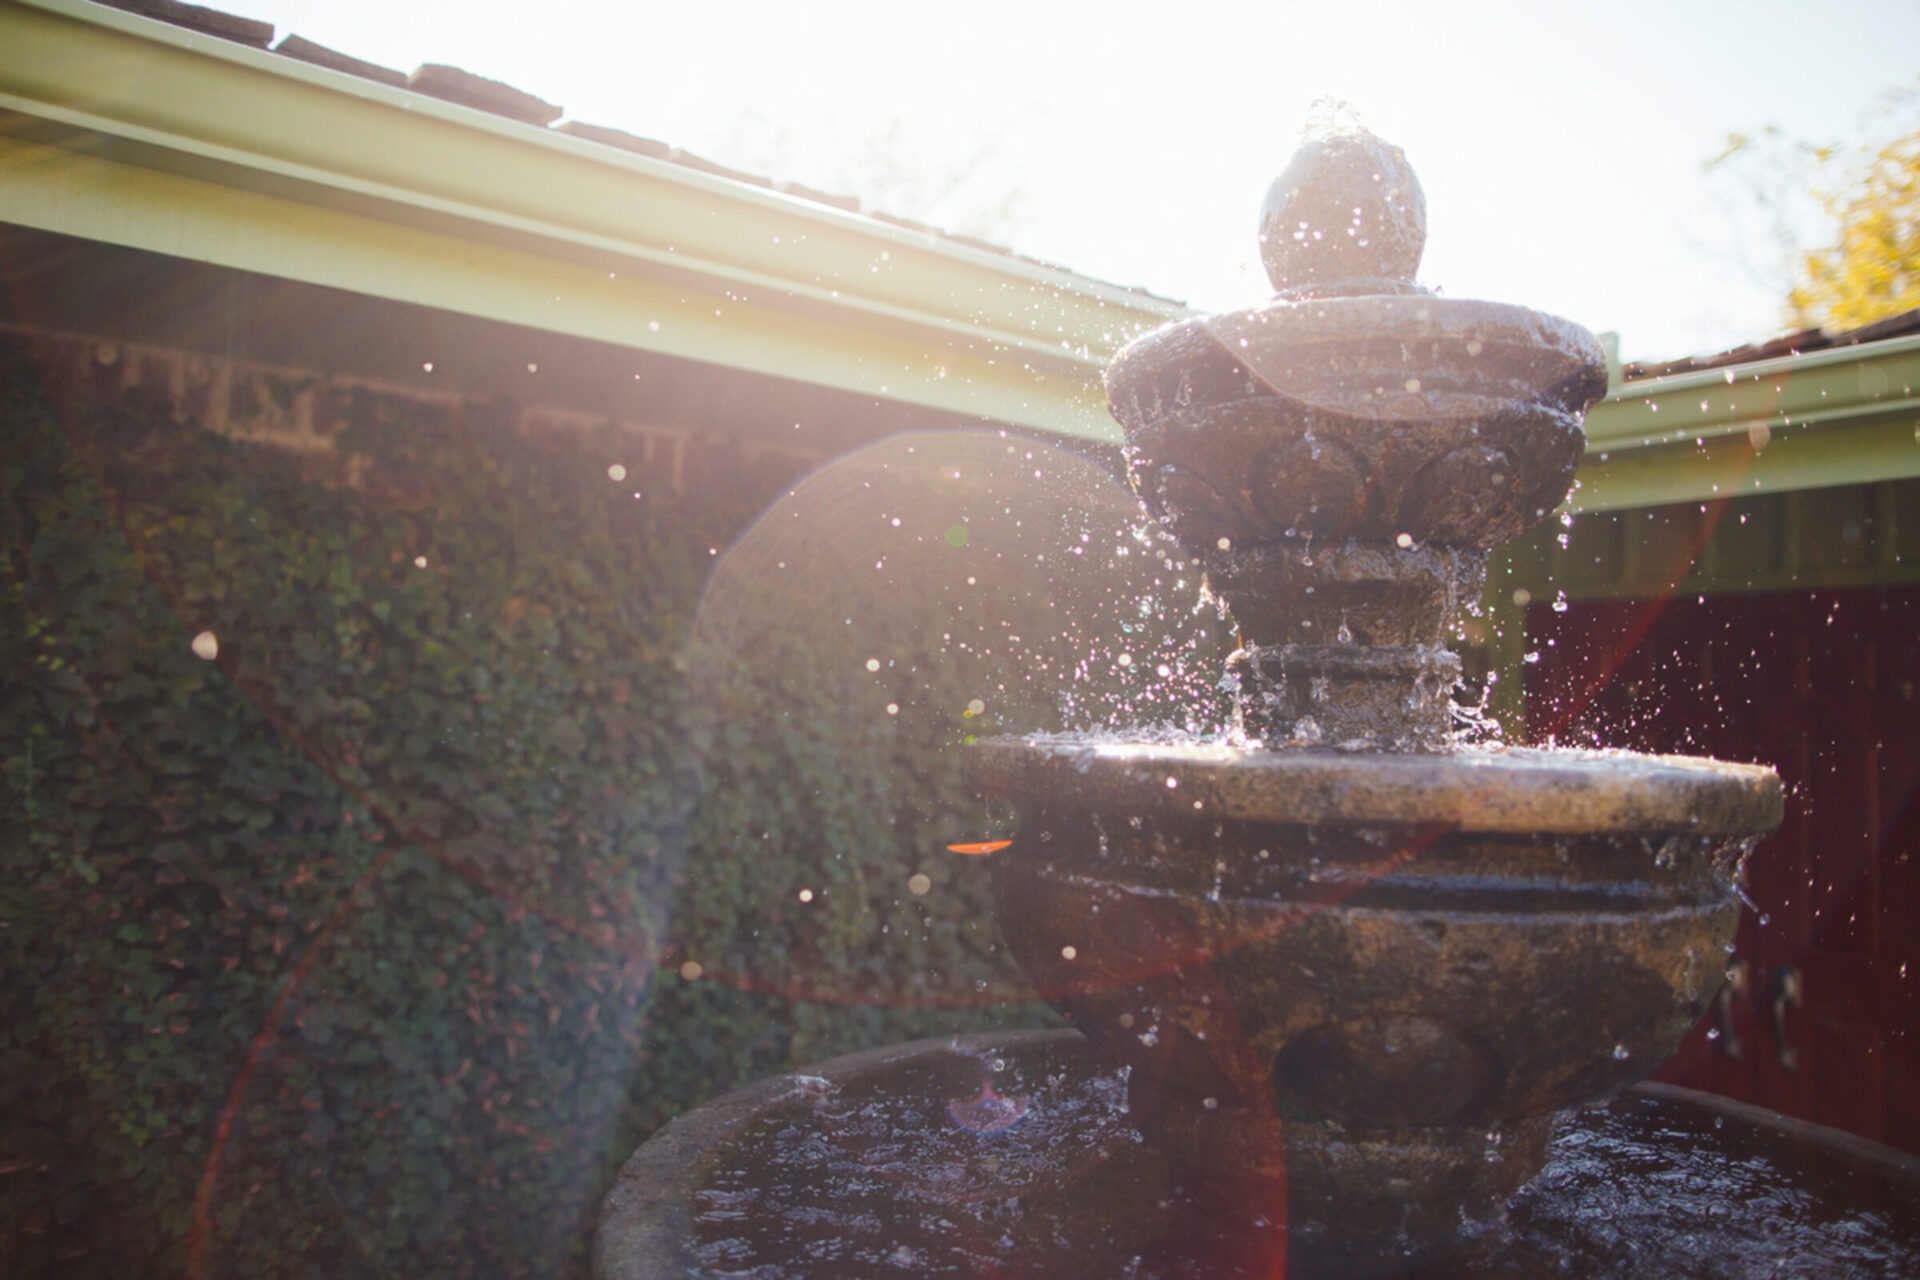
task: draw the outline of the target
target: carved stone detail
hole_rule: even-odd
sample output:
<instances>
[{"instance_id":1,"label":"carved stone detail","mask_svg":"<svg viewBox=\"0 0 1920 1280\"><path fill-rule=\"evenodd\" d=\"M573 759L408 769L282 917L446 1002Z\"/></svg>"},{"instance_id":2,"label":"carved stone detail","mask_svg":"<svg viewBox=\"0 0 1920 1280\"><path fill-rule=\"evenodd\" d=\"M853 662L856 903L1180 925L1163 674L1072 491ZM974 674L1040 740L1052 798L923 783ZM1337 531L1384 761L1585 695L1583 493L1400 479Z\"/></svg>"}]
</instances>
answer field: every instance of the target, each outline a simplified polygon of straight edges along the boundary
<instances>
[{"instance_id":1,"label":"carved stone detail","mask_svg":"<svg viewBox=\"0 0 1920 1280\"><path fill-rule=\"evenodd\" d=\"M1434 297L1410 281L1424 234L1424 200L1399 150L1359 132L1307 145L1275 186L1262 227L1269 267L1282 295L1259 308L1168 325L1124 347L1106 373L1110 407L1125 429L1131 480L1147 507L1206 567L1212 592L1227 603L1249 652L1236 665L1245 730L1269 740L1426 749L1442 744L1450 727L1446 696L1457 667L1435 657L1484 579L1485 550L1544 521L1566 495L1582 450L1581 414L1606 388L1605 362L1595 339L1578 325L1517 307ZM1361 662L1353 645L1398 649Z\"/></svg>"}]
</instances>

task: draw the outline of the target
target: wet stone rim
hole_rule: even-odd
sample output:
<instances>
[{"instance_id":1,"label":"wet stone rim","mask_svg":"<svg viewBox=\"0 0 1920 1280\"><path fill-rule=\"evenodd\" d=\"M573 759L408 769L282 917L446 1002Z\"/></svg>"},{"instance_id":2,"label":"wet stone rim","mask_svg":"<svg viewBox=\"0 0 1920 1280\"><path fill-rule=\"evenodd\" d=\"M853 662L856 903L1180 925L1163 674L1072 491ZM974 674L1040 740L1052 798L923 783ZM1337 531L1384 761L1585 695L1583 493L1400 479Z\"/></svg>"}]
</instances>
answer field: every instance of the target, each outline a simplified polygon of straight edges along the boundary
<instances>
[{"instance_id":1,"label":"wet stone rim","mask_svg":"<svg viewBox=\"0 0 1920 1280\"><path fill-rule=\"evenodd\" d=\"M1538 748L1479 748L1439 754L1356 754L1315 750L1252 750L1223 743L1106 743L1068 734L985 740L974 747L967 774L979 793L1127 814L1155 813L1286 824L1444 824L1468 832L1557 834L1682 833L1744 837L1778 827L1783 815L1782 787L1771 768L1686 757Z\"/></svg>"},{"instance_id":2,"label":"wet stone rim","mask_svg":"<svg viewBox=\"0 0 1920 1280\"><path fill-rule=\"evenodd\" d=\"M723 1096L675 1118L642 1144L620 1169L603 1202L589 1272L597 1280L659 1280L708 1274L696 1260L695 1197L759 1122L790 1109L797 1113L824 1095L921 1064L934 1055L1037 1058L1054 1049L1086 1060L1088 1074L1110 1071L1079 1031L1048 1029L926 1039L846 1055L792 1074L766 1079Z\"/></svg>"}]
</instances>

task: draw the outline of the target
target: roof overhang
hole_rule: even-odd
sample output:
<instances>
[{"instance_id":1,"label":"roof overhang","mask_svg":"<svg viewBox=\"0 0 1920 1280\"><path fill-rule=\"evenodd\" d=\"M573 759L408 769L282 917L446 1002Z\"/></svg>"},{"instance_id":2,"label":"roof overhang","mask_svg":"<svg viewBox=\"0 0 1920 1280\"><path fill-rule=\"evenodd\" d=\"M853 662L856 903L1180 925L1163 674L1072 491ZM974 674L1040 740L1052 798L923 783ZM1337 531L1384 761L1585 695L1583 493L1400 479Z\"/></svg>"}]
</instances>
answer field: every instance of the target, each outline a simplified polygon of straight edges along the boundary
<instances>
[{"instance_id":1,"label":"roof overhang","mask_svg":"<svg viewBox=\"0 0 1920 1280\"><path fill-rule=\"evenodd\" d=\"M940 236L327 69L80 0L0 0L0 221L772 376L985 420L1112 443L1119 433L1106 412L1099 376L1112 351L1142 331L1187 313L1178 304ZM1619 385L1592 411L1573 511L1597 511L1919 476L1920 338L1901 338Z\"/></svg>"},{"instance_id":2,"label":"roof overhang","mask_svg":"<svg viewBox=\"0 0 1920 1280\"><path fill-rule=\"evenodd\" d=\"M1187 312L1177 304L986 249L413 93L78 0L0 1L0 221L820 385L979 419L1116 442L1099 377L1110 353L1136 334Z\"/></svg>"},{"instance_id":3,"label":"roof overhang","mask_svg":"<svg viewBox=\"0 0 1920 1280\"><path fill-rule=\"evenodd\" d=\"M1920 337L1903 337L1617 385L1587 416L1587 451L1569 508L1581 512L1615 510L1920 477Z\"/></svg>"}]
</instances>

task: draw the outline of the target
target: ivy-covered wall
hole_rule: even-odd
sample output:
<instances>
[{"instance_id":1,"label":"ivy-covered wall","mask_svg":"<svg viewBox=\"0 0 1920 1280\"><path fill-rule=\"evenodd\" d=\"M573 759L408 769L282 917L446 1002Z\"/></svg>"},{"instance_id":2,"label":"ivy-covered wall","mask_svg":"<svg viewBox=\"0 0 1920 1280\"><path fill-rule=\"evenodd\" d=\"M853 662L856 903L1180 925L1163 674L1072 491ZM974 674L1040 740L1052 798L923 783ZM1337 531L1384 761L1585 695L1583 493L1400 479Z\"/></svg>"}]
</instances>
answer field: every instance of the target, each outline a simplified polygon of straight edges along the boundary
<instances>
[{"instance_id":1,"label":"ivy-covered wall","mask_svg":"<svg viewBox=\"0 0 1920 1280\"><path fill-rule=\"evenodd\" d=\"M580 1272L598 1200L616 1165L648 1130L701 1098L825 1053L963 1026L1037 1020L1004 956L986 919L984 877L940 872L943 893L901 896L902 845L926 846L912 816L955 801L960 773L942 739L763 732L753 709L814 696L770 685L740 707L690 704L686 641L714 557L791 477L791 464L692 467L685 489L609 481L608 462L632 445L615 434L527 435L506 411L343 392L339 431L320 452L290 453L201 428L191 407L57 345L0 337L0 1268L8 1276L563 1276ZM906 760L912 785L874 785L875 762ZM813 887L804 912L787 888Z\"/></svg>"}]
</instances>

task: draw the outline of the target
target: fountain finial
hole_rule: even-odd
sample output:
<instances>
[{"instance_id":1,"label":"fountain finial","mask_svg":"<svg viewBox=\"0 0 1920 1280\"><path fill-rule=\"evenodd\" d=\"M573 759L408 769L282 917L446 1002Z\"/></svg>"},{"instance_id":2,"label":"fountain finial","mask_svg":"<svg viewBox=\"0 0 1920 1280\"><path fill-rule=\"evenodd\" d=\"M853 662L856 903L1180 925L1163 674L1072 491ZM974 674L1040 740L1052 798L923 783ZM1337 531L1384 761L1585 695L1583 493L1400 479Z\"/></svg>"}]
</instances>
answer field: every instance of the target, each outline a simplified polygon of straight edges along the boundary
<instances>
[{"instance_id":1,"label":"fountain finial","mask_svg":"<svg viewBox=\"0 0 1920 1280\"><path fill-rule=\"evenodd\" d=\"M1290 298L1416 292L1414 281L1426 239L1426 211L1423 190L1403 151L1365 129L1347 105L1324 99L1319 102L1301 145L1267 191L1260 219L1261 256L1270 281L1281 296Z\"/></svg>"}]
</instances>

